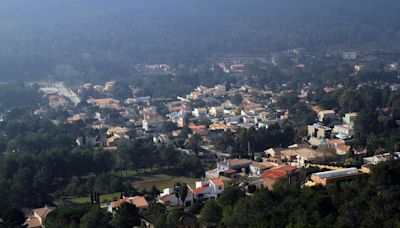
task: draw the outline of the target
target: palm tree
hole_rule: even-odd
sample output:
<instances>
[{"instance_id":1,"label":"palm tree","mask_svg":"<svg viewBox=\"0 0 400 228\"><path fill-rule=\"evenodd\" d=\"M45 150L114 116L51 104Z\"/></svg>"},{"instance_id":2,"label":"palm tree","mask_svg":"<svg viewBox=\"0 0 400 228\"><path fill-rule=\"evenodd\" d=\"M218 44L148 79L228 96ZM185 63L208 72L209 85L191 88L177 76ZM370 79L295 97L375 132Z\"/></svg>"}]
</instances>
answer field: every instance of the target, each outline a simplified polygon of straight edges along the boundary
<instances>
[{"instance_id":1,"label":"palm tree","mask_svg":"<svg viewBox=\"0 0 400 228\"><path fill-rule=\"evenodd\" d=\"M178 199L178 206L180 206L180 202L181 200L184 208L185 200L188 194L188 189L189 191L188 185L184 183L182 184L178 182L178 183L175 184L174 191L175 195Z\"/></svg>"},{"instance_id":2,"label":"palm tree","mask_svg":"<svg viewBox=\"0 0 400 228\"><path fill-rule=\"evenodd\" d=\"M180 206L180 193L181 185L179 182L175 184L174 189L174 193L178 200L178 206Z\"/></svg>"}]
</instances>

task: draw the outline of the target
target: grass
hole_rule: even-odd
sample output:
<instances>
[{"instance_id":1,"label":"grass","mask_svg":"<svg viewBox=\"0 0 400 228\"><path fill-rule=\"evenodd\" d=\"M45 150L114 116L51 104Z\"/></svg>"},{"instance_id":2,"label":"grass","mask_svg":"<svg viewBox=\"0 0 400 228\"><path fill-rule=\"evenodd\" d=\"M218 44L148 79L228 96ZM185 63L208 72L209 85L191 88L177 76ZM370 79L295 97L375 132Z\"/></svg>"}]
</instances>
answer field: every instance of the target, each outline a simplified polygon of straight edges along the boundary
<instances>
[{"instance_id":1,"label":"grass","mask_svg":"<svg viewBox=\"0 0 400 228\"><path fill-rule=\"evenodd\" d=\"M196 180L200 180L198 179L185 177L177 174L172 171L166 171L158 169L154 170L146 169L148 170L142 170L138 174L135 170L130 170L122 172L114 173L117 175L122 175L122 177L128 180L132 181L132 184L136 189L141 190L146 189L150 190L154 185L161 191L165 188L171 187L178 182L187 184L194 189ZM120 197L120 192L115 193L100 195L101 202L108 202ZM82 197L70 198L66 200L73 203L85 203L90 202L90 196Z\"/></svg>"}]
</instances>

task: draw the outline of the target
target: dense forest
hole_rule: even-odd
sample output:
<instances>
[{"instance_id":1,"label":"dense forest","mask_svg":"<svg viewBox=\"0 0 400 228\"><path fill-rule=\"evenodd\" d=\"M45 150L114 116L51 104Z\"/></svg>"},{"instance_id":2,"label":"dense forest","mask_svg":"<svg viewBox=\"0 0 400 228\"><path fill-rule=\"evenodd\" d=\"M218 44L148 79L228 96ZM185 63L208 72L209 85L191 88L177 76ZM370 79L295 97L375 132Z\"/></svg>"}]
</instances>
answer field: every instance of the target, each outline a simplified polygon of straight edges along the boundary
<instances>
[{"instance_id":1,"label":"dense forest","mask_svg":"<svg viewBox=\"0 0 400 228\"><path fill-rule=\"evenodd\" d=\"M135 74L134 65L140 63L161 63L195 65L217 55L233 53L264 54L289 48L303 47L314 50L338 49L380 49L390 50L399 48L399 15L397 11L400 2L393 0L376 1L372 0L335 1L323 0L273 0L269 1L255 0L250 2L241 0L197 1L174 0L168 1L155 0L145 1L136 0L108 1L104 0L94 1L63 0L59 1L44 0L39 2L16 0L0 1L0 69L1 81L20 79L24 80L85 78L98 80L116 77L128 77Z\"/></svg>"}]
</instances>

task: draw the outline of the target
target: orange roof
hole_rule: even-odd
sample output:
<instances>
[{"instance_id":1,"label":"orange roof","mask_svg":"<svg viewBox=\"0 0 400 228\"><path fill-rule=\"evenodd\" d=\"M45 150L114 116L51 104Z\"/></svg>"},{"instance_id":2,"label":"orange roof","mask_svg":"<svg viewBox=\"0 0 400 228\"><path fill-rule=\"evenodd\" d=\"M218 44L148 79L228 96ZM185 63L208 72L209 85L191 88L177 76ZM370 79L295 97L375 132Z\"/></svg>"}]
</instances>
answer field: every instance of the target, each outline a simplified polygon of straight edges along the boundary
<instances>
[{"instance_id":1,"label":"orange roof","mask_svg":"<svg viewBox=\"0 0 400 228\"><path fill-rule=\"evenodd\" d=\"M124 197L124 198L119 200L112 203L112 205L114 208L119 207L124 203L130 203L134 205L139 208L142 207L146 207L148 206L148 202L147 201L144 197L140 196L136 196L134 197Z\"/></svg>"},{"instance_id":2,"label":"orange roof","mask_svg":"<svg viewBox=\"0 0 400 228\"><path fill-rule=\"evenodd\" d=\"M328 140L327 139L326 144L332 145L335 144L338 145L343 144L346 142L344 140L340 139L330 139L332 140Z\"/></svg>"},{"instance_id":3,"label":"orange roof","mask_svg":"<svg viewBox=\"0 0 400 228\"><path fill-rule=\"evenodd\" d=\"M222 180L218 178L214 179L212 179L211 182L212 182L217 186L223 186L224 184Z\"/></svg>"},{"instance_id":4,"label":"orange roof","mask_svg":"<svg viewBox=\"0 0 400 228\"><path fill-rule=\"evenodd\" d=\"M288 172L291 172L297 169L296 167L287 165L282 165L275 168L271 168L271 169L266 171L262 174L262 178L268 178L275 179L279 179L287 176Z\"/></svg>"},{"instance_id":5,"label":"orange roof","mask_svg":"<svg viewBox=\"0 0 400 228\"><path fill-rule=\"evenodd\" d=\"M201 187L194 189L193 192L195 194L199 194L200 193L209 187L208 183L207 185L205 185Z\"/></svg>"},{"instance_id":6,"label":"orange roof","mask_svg":"<svg viewBox=\"0 0 400 228\"><path fill-rule=\"evenodd\" d=\"M268 170L266 171L262 174L262 178L278 179L286 177L287 175L286 173L281 171Z\"/></svg>"},{"instance_id":7,"label":"orange roof","mask_svg":"<svg viewBox=\"0 0 400 228\"><path fill-rule=\"evenodd\" d=\"M297 169L297 167L288 165L281 165L279 166L275 167L277 168L272 168L272 170L276 170L289 171L293 171Z\"/></svg>"},{"instance_id":8,"label":"orange roof","mask_svg":"<svg viewBox=\"0 0 400 228\"><path fill-rule=\"evenodd\" d=\"M336 149L342 151L346 151L350 150L351 147L346 145L339 145L341 146L337 146Z\"/></svg>"},{"instance_id":9,"label":"orange roof","mask_svg":"<svg viewBox=\"0 0 400 228\"><path fill-rule=\"evenodd\" d=\"M189 127L189 129L194 130L199 130L206 129L206 126L204 125L198 125L190 124Z\"/></svg>"}]
</instances>

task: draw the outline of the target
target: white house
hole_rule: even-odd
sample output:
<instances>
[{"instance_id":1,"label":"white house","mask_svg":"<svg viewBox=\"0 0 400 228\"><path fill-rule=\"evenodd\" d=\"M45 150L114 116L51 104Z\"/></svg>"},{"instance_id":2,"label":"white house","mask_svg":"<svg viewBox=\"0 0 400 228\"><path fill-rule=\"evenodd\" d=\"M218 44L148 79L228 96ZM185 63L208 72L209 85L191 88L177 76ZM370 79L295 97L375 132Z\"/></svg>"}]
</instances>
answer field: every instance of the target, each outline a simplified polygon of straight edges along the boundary
<instances>
[{"instance_id":1,"label":"white house","mask_svg":"<svg viewBox=\"0 0 400 228\"><path fill-rule=\"evenodd\" d=\"M211 198L216 199L221 195L224 190L224 184L222 180L218 178L219 179L215 179L204 181L200 181L196 182L196 189L193 190L194 195L196 200L200 200L209 199Z\"/></svg>"},{"instance_id":2,"label":"white house","mask_svg":"<svg viewBox=\"0 0 400 228\"><path fill-rule=\"evenodd\" d=\"M189 187L188 190L186 198L185 198L184 202L176 196L173 188L167 188L163 190L163 193L161 193L157 201L163 204L169 208L180 206L188 207L192 205L194 200L194 195L192 189L188 186Z\"/></svg>"},{"instance_id":3,"label":"white house","mask_svg":"<svg viewBox=\"0 0 400 228\"><path fill-rule=\"evenodd\" d=\"M338 134L337 138L349 138L353 136L354 134L354 128L352 126L344 124L345 125L335 125L332 131L333 133Z\"/></svg>"},{"instance_id":4,"label":"white house","mask_svg":"<svg viewBox=\"0 0 400 228\"><path fill-rule=\"evenodd\" d=\"M353 126L354 126L354 122L357 116L357 113L346 113L344 117L343 118L343 122L348 125Z\"/></svg>"}]
</instances>

